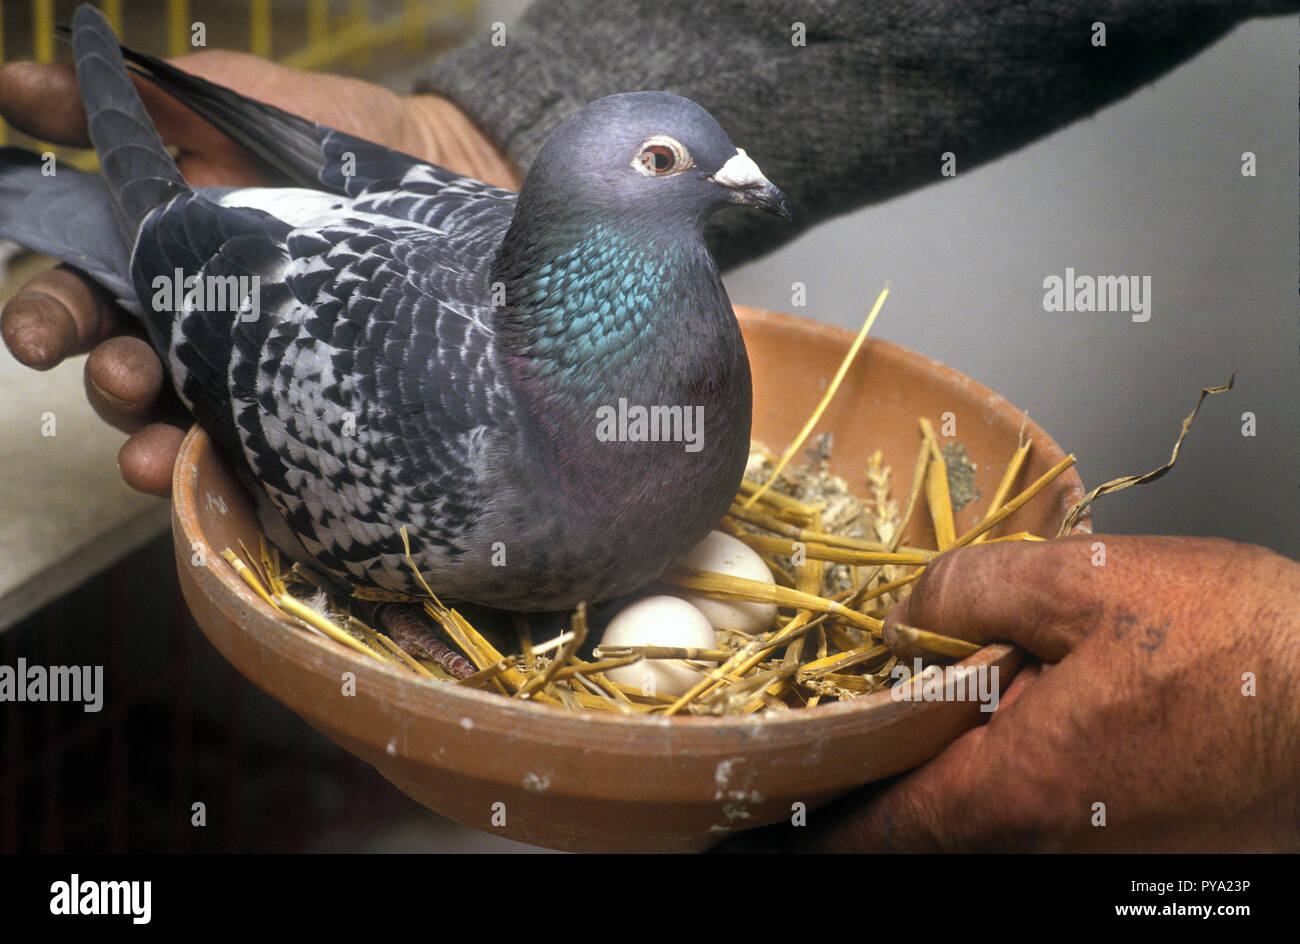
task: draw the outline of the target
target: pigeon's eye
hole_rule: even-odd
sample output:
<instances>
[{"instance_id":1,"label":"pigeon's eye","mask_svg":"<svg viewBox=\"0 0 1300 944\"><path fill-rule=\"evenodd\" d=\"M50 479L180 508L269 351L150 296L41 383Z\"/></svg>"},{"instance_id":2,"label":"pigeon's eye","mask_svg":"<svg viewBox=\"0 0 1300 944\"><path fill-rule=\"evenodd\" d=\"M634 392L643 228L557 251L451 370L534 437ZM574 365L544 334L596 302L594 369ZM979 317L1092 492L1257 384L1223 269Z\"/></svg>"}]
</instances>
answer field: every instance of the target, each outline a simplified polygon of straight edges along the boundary
<instances>
[{"instance_id":1,"label":"pigeon's eye","mask_svg":"<svg viewBox=\"0 0 1300 944\"><path fill-rule=\"evenodd\" d=\"M677 158L670 148L664 145L654 145L642 151L642 160L647 169L656 174L666 174L674 168Z\"/></svg>"},{"instance_id":2,"label":"pigeon's eye","mask_svg":"<svg viewBox=\"0 0 1300 944\"><path fill-rule=\"evenodd\" d=\"M656 136L641 144L632 165L639 171L647 176L662 177L679 173L693 166L693 161L684 146L674 139L666 136Z\"/></svg>"}]
</instances>

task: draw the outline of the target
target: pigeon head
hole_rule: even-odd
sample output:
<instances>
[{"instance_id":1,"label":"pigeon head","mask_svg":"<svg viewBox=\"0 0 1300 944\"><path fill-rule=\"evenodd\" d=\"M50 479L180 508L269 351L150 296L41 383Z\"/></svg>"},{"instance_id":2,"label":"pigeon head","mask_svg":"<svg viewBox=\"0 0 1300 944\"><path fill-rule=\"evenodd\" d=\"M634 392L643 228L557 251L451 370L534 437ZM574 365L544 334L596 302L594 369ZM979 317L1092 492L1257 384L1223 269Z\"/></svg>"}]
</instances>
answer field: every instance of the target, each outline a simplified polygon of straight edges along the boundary
<instances>
[{"instance_id":1,"label":"pigeon head","mask_svg":"<svg viewBox=\"0 0 1300 944\"><path fill-rule=\"evenodd\" d=\"M703 108L689 99L662 92L633 92L603 97L565 119L546 141L530 169L521 194L521 203L541 199L570 216L652 218L661 226L677 222L699 228L711 211L731 203L759 207L788 218L792 215L786 197L763 174L743 150L734 146L718 122Z\"/></svg>"}]
</instances>

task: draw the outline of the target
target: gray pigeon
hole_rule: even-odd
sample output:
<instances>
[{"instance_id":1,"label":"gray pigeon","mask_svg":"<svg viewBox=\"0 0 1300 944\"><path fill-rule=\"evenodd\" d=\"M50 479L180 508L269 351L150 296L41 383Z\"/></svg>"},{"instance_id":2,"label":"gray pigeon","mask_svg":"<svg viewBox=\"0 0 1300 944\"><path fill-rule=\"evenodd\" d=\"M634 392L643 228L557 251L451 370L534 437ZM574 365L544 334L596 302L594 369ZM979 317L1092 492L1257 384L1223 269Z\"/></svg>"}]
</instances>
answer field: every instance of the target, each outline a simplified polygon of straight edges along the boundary
<instances>
[{"instance_id":1,"label":"gray pigeon","mask_svg":"<svg viewBox=\"0 0 1300 944\"><path fill-rule=\"evenodd\" d=\"M785 198L701 106L668 93L636 92L603 98L564 120L543 147L517 195L282 112L121 47L101 13L86 5L76 11L72 34L78 80L104 176L62 168L46 177L37 156L13 149L0 150L0 234L80 267L143 320L184 404L265 495L263 523L284 551L346 583L418 594L399 535L406 527L414 560L433 590L448 597L514 611L554 610L621 595L654 579L702 538L725 512L739 484L749 447L751 386L745 345L701 230L711 211L732 203L790 214ZM177 172L128 78L123 53L138 70L242 144L293 187L192 189Z\"/></svg>"}]
</instances>

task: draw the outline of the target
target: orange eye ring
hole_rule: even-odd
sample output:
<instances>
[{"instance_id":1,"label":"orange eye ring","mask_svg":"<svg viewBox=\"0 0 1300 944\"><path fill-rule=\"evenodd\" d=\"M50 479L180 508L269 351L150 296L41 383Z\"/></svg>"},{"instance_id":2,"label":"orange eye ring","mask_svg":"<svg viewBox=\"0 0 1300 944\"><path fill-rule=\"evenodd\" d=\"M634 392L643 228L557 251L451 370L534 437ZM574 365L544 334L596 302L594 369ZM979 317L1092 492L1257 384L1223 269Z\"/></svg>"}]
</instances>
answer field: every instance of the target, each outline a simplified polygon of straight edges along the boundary
<instances>
[{"instance_id":1,"label":"orange eye ring","mask_svg":"<svg viewBox=\"0 0 1300 944\"><path fill-rule=\"evenodd\" d=\"M644 175L652 177L665 177L680 173L692 167L694 163L689 153L681 143L668 136L658 135L647 140L640 146L632 163L634 168Z\"/></svg>"},{"instance_id":2,"label":"orange eye ring","mask_svg":"<svg viewBox=\"0 0 1300 944\"><path fill-rule=\"evenodd\" d=\"M676 155L667 145L657 144L645 148L640 155L643 166L651 173L657 176L668 174L676 167Z\"/></svg>"}]
</instances>

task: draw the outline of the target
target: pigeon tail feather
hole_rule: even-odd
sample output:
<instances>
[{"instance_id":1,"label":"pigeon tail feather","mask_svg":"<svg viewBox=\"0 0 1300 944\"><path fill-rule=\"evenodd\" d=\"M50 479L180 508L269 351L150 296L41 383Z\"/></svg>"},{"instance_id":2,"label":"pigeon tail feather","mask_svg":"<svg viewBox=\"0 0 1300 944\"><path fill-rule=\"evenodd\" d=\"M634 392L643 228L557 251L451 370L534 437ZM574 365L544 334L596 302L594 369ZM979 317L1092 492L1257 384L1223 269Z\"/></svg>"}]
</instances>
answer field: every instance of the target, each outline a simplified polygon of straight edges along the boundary
<instances>
[{"instance_id":1,"label":"pigeon tail feather","mask_svg":"<svg viewBox=\"0 0 1300 944\"><path fill-rule=\"evenodd\" d=\"M191 192L158 134L128 74L116 36L104 15L92 6L83 5L75 12L72 33L77 78L86 110L90 137L96 149L126 245L133 245L141 224L148 213L180 194Z\"/></svg>"},{"instance_id":2,"label":"pigeon tail feather","mask_svg":"<svg viewBox=\"0 0 1300 944\"><path fill-rule=\"evenodd\" d=\"M414 166L424 167L425 161L300 117L184 71L156 57L122 46L120 51L135 71L199 115L261 162L270 171L277 184L323 190L355 197L378 184L392 190Z\"/></svg>"},{"instance_id":3,"label":"pigeon tail feather","mask_svg":"<svg viewBox=\"0 0 1300 944\"><path fill-rule=\"evenodd\" d=\"M283 180L277 183L319 189L323 159L321 151L324 132L316 123L247 97L197 76L185 72L156 57L122 46L121 51L133 71L147 79L210 123L259 160Z\"/></svg>"}]
</instances>

